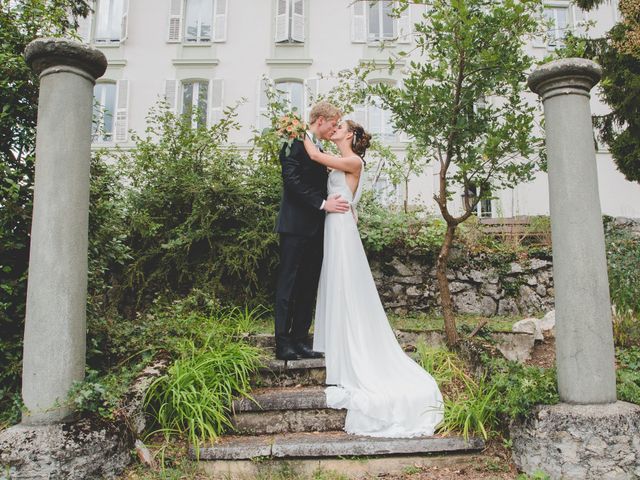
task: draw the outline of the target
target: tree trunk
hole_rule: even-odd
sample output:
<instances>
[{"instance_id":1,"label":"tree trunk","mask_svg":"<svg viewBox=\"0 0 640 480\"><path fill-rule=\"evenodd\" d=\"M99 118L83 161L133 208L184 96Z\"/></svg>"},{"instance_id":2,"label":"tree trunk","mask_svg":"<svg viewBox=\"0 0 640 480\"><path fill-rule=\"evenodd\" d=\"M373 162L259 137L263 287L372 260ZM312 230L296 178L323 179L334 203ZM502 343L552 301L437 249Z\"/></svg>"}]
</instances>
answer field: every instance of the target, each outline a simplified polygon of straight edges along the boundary
<instances>
[{"instance_id":1,"label":"tree trunk","mask_svg":"<svg viewBox=\"0 0 640 480\"><path fill-rule=\"evenodd\" d=\"M446 274L447 267L450 250L455 234L456 225L447 224L447 229L441 249L437 259L436 268L436 275L440 294L441 304L444 319L445 335L448 346L452 347L456 345L459 340L459 337L457 332L453 310L453 304L448 280Z\"/></svg>"}]
</instances>

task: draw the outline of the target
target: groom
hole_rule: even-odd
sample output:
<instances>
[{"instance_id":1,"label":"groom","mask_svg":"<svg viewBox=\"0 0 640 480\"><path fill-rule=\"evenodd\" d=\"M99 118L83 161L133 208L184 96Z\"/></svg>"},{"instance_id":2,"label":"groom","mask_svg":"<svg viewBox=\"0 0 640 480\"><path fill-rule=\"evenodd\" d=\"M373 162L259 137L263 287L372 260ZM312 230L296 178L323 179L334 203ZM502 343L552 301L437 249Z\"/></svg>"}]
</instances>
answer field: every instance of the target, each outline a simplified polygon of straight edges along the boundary
<instances>
[{"instance_id":1,"label":"groom","mask_svg":"<svg viewBox=\"0 0 640 480\"><path fill-rule=\"evenodd\" d=\"M279 157L282 167L283 191L276 229L280 237L280 263L276 293L275 318L276 358L283 360L323 357L322 353L311 350L306 343L311 322L322 262L325 212L343 213L349 210L349 202L337 195L327 199L327 172L325 167L311 160L301 141L295 139L287 156L284 145ZM341 114L338 108L327 102L320 102L313 107L310 113L308 134L312 140L318 139L329 140L334 133Z\"/></svg>"}]
</instances>

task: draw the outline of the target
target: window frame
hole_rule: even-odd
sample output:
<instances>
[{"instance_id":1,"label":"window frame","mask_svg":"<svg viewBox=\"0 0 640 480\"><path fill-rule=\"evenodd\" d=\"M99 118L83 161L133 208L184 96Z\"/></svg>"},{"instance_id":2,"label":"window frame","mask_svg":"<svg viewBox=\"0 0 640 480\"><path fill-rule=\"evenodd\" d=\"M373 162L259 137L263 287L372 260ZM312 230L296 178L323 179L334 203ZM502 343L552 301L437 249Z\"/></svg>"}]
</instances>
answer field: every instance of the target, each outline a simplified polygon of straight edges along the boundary
<instances>
[{"instance_id":1,"label":"window frame","mask_svg":"<svg viewBox=\"0 0 640 480\"><path fill-rule=\"evenodd\" d=\"M92 118L92 144L111 144L115 143L116 129L116 114L117 116L118 90L117 81L110 79L102 79L95 83L93 95L94 103L94 108L92 111L92 117L95 110L96 106L99 106L99 116L97 120L97 125L94 132L94 119ZM95 89L98 87L108 86L106 85L113 87L113 109L111 113L111 127L110 136L108 140L100 130L104 132L105 118L105 112L106 106L104 102L106 95L106 87L103 91L100 100L95 95Z\"/></svg>"},{"instance_id":2,"label":"window frame","mask_svg":"<svg viewBox=\"0 0 640 480\"><path fill-rule=\"evenodd\" d=\"M125 40L127 36L128 12L128 0L94 0L93 5L94 10L89 19L88 34L95 44L102 46L117 46ZM109 22L113 21L118 23L119 29L117 38L98 38L98 34L101 16L100 14L102 2L108 2L112 4L117 1L121 3L121 11L119 17L115 19L109 18Z\"/></svg>"},{"instance_id":3,"label":"window frame","mask_svg":"<svg viewBox=\"0 0 640 480\"><path fill-rule=\"evenodd\" d=\"M209 44L213 42L214 36L214 26L216 7L217 0L203 0L211 3L211 16L209 25L210 29L208 41L201 38L202 31L201 33L202 24L197 26L196 39L194 40L189 38L187 30L189 26L188 22L189 4L190 1L198 1L202 2L202 0L183 0L183 21L184 25L182 27L182 42L185 44L195 44L193 45Z\"/></svg>"},{"instance_id":4,"label":"window frame","mask_svg":"<svg viewBox=\"0 0 640 480\"><path fill-rule=\"evenodd\" d=\"M365 8L369 9L366 14L367 32L367 43L376 43L388 41L394 41L398 39L399 32L399 19L395 17L389 17L391 20L392 29L391 36L385 37L383 32L384 28L385 6L390 5L391 9L395 8L395 0L383 0L373 1L368 0ZM377 20L379 31L376 38L371 32L371 11L375 6L378 10L378 18Z\"/></svg>"},{"instance_id":5,"label":"window frame","mask_svg":"<svg viewBox=\"0 0 640 480\"><path fill-rule=\"evenodd\" d=\"M197 93L195 87L191 94L191 111L190 115L192 115L194 110L199 108L199 100L202 86L204 86L205 98L205 105L200 114L204 116L204 127L208 126L209 122L209 111L211 99L209 98L210 94L210 80L203 78L187 78L179 81L179 92L178 101L179 99L178 111L180 116L186 115L184 98L185 94L185 88L189 85L197 86ZM195 129L202 127L197 117L195 118L191 118L191 127Z\"/></svg>"}]
</instances>

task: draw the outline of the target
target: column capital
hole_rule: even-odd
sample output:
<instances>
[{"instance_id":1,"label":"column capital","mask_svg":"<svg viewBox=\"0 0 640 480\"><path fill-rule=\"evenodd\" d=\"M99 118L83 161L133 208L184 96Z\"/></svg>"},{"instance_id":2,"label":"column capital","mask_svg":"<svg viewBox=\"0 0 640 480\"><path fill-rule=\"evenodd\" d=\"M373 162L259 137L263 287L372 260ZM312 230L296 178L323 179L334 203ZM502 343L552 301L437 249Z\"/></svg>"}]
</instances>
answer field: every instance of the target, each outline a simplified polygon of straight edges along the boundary
<instances>
[{"instance_id":1,"label":"column capital","mask_svg":"<svg viewBox=\"0 0 640 480\"><path fill-rule=\"evenodd\" d=\"M581 58L566 58L547 63L539 67L530 74L527 83L531 90L541 96L543 100L561 94L575 94L589 96L589 92L598 82L602 75L602 69L598 64L590 60Z\"/></svg>"},{"instance_id":2,"label":"column capital","mask_svg":"<svg viewBox=\"0 0 640 480\"><path fill-rule=\"evenodd\" d=\"M50 69L60 68L87 75L94 81L103 75L107 67L107 59L101 51L69 39L55 38L38 38L28 44L24 54L26 62L36 74L51 73Z\"/></svg>"}]
</instances>

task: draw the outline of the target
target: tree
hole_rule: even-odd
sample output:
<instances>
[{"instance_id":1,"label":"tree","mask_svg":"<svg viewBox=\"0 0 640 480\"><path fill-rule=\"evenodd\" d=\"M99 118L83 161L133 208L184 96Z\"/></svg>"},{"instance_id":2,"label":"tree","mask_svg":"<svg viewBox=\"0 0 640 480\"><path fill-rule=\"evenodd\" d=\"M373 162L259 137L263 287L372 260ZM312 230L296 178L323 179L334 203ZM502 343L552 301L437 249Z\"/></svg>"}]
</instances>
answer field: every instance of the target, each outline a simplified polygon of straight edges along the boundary
<instances>
[{"instance_id":1,"label":"tree","mask_svg":"<svg viewBox=\"0 0 640 480\"><path fill-rule=\"evenodd\" d=\"M640 182L640 2L636 0L620 0L619 7L623 17L603 38L569 38L565 49L557 53L561 56L581 56L594 60L602 66L603 76L598 88L604 101L612 110L604 115L593 115L593 121L598 130L600 140L607 144L619 171L624 174L627 180ZM601 5L604 0L577 0L577 4L586 11Z\"/></svg>"},{"instance_id":2,"label":"tree","mask_svg":"<svg viewBox=\"0 0 640 480\"><path fill-rule=\"evenodd\" d=\"M35 131L38 101L38 80L25 63L23 53L27 43L40 36L63 36L71 34L77 27L77 17L88 15L89 7L85 0L0 0L0 344L0 365L4 366L0 374L0 411L7 399L8 393L20 378L22 325L26 293L26 281L29 251L29 237L31 218L34 169Z\"/></svg>"},{"instance_id":3,"label":"tree","mask_svg":"<svg viewBox=\"0 0 640 480\"><path fill-rule=\"evenodd\" d=\"M408 60L403 85L395 86L380 83L366 87L369 96L377 95L391 112L395 127L413 137L416 148L427 153L439 166L439 185L434 198L447 225L446 232L437 260L436 271L448 345L455 345L458 341L452 302L446 272L449 255L457 227L475 212L477 204L500 189L512 187L520 182L530 180L542 164L542 139L534 135L534 106L529 105L523 97L527 72L532 65L532 59L522 51L528 37L536 33L539 27L538 14L541 8L540 0L488 2L484 0L436 0L428 2L421 22L415 24L416 50L412 55L402 53ZM452 199L462 192L462 213L457 213ZM400 0L396 14L413 3L426 3L422 1ZM365 81L373 66L356 73Z\"/></svg>"}]
</instances>

